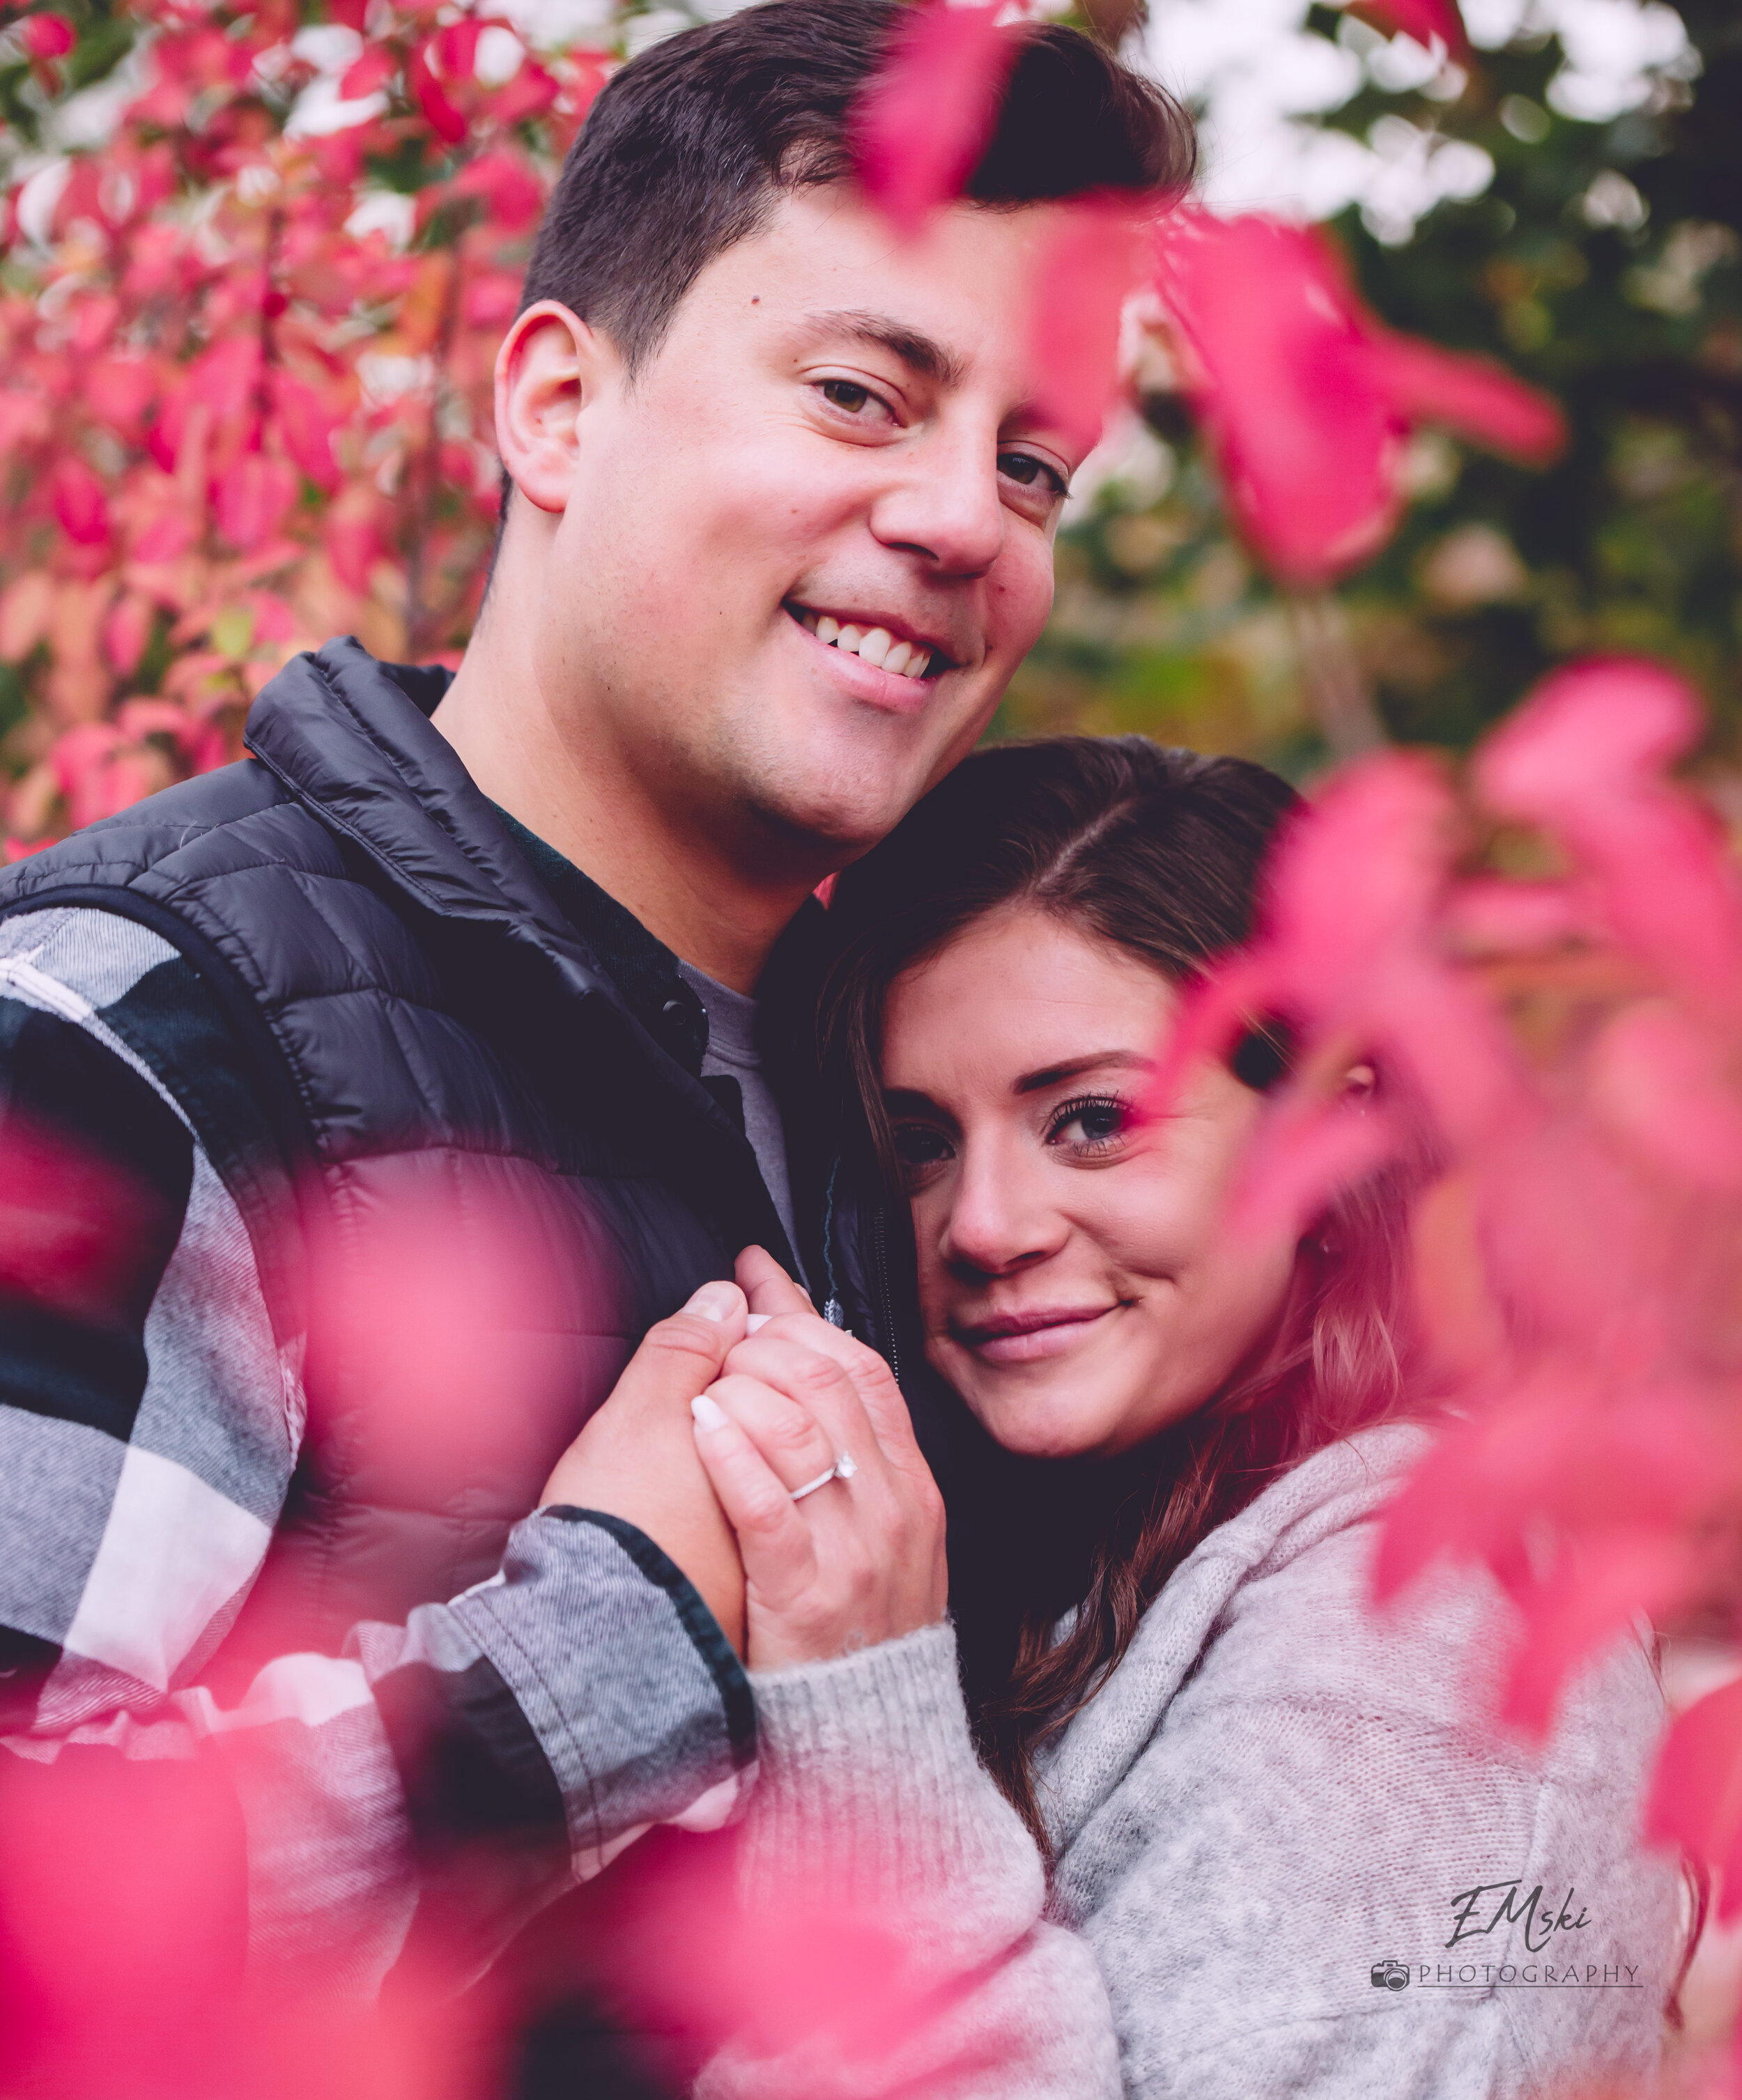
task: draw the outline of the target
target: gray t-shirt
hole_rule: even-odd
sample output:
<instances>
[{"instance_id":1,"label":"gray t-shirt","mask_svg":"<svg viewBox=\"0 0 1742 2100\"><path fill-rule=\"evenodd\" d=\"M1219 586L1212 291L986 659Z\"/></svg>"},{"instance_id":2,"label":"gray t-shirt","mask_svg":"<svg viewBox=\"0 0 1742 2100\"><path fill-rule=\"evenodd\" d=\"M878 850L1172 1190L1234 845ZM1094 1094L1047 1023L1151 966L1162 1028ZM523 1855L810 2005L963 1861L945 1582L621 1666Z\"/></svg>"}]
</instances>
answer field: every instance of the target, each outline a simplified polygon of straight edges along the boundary
<instances>
[{"instance_id":1,"label":"gray t-shirt","mask_svg":"<svg viewBox=\"0 0 1742 2100\"><path fill-rule=\"evenodd\" d=\"M757 1001L712 979L681 960L677 964L681 976L702 1001L708 1017L708 1038L701 1069L703 1077L728 1076L738 1081L741 1092L746 1134L755 1152L765 1180L797 1260L797 1238L783 1123L778 1103L763 1074L756 1037Z\"/></svg>"}]
</instances>

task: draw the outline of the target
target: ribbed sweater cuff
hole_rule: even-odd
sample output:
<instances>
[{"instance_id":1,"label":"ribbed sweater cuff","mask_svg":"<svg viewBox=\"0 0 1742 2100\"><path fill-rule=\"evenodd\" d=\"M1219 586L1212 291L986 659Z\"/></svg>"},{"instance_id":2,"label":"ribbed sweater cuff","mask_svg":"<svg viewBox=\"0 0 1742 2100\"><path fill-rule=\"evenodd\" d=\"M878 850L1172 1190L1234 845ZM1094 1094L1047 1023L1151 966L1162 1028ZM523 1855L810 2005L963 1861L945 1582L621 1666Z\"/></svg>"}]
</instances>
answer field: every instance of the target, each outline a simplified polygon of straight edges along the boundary
<instances>
[{"instance_id":1,"label":"ribbed sweater cuff","mask_svg":"<svg viewBox=\"0 0 1742 2100\"><path fill-rule=\"evenodd\" d=\"M757 1904L792 1895L911 1920L932 1913L929 1931L955 1936L947 1913L976 1893L1001 1912L1010 1900L1034 1901L1040 1865L1016 1816L980 1766L972 1745L958 1674L954 1628L943 1623L834 1661L753 1677L762 1759L740 1856L746 1897Z\"/></svg>"}]
</instances>

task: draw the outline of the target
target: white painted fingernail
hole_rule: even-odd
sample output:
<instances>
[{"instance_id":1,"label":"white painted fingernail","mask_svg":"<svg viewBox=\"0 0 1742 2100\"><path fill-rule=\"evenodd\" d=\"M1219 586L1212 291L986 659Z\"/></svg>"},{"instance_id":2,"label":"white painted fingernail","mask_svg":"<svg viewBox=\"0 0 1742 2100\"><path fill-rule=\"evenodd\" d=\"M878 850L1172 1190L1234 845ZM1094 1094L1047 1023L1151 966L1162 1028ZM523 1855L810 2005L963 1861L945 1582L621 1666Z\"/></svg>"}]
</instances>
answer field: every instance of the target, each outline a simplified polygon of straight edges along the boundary
<instances>
[{"instance_id":1,"label":"white painted fingernail","mask_svg":"<svg viewBox=\"0 0 1742 2100\"><path fill-rule=\"evenodd\" d=\"M748 1333L755 1333L768 1323L774 1316L752 1312L748 1315L747 1326Z\"/></svg>"},{"instance_id":2,"label":"white painted fingernail","mask_svg":"<svg viewBox=\"0 0 1742 2100\"><path fill-rule=\"evenodd\" d=\"M695 1397L690 1403L692 1415L696 1428L699 1431L716 1432L727 1426L728 1418L724 1412L709 1395L704 1394Z\"/></svg>"}]
</instances>

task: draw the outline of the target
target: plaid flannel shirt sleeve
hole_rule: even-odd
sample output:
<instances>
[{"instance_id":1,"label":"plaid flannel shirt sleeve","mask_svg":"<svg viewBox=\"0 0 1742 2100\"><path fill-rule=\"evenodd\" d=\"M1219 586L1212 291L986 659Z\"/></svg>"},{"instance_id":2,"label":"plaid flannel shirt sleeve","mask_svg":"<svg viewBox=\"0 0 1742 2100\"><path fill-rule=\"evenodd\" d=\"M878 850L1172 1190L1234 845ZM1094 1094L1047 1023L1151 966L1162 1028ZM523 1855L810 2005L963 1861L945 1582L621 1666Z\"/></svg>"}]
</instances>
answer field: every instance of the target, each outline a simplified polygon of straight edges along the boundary
<instances>
[{"instance_id":1,"label":"plaid flannel shirt sleeve","mask_svg":"<svg viewBox=\"0 0 1742 2100\"><path fill-rule=\"evenodd\" d=\"M482 1966L529 1912L659 1821L706 1829L730 1820L754 1776L754 1715L747 1681L719 1629L681 1573L638 1531L599 1513L545 1509L515 1528L497 1575L456 1599L416 1609L404 1626L359 1625L340 1655L284 1654L266 1665L238 1704L222 1708L200 1679L259 1571L288 1491L303 1432L302 1334L286 1331L272 1273L289 1189L217 1004L187 959L152 929L110 912L78 907L0 920L0 1754L51 1758L63 1744L105 1745L120 1755L192 1755L217 1740L237 1782L247 1832L250 1934L258 1957L315 1961L346 1989L371 1990L397 1957L419 1908L465 1914L465 1957ZM446 1887L452 1861L495 1854L506 1870Z\"/></svg>"}]
</instances>

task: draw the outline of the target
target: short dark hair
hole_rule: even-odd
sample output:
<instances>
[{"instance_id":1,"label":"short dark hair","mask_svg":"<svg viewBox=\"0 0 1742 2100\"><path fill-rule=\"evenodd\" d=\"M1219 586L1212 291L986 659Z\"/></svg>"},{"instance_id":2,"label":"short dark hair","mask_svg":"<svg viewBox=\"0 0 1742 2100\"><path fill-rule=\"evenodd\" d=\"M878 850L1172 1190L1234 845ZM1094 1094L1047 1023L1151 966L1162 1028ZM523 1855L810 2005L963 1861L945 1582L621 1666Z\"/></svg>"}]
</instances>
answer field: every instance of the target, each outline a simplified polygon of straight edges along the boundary
<instances>
[{"instance_id":1,"label":"short dark hair","mask_svg":"<svg viewBox=\"0 0 1742 2100\"><path fill-rule=\"evenodd\" d=\"M522 308L545 298L560 302L610 337L632 373L658 348L677 305L708 262L758 229L783 191L840 180L853 172L854 108L884 63L909 9L902 0L767 0L725 19L673 34L624 67L600 94L571 151L546 209L524 282ZM1196 161L1193 121L1180 105L1080 30L1052 24L1012 27L1022 44L1008 76L994 132L964 192L981 204L1013 206L1103 191L1174 192L1189 186Z\"/></svg>"}]
</instances>

